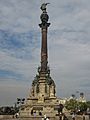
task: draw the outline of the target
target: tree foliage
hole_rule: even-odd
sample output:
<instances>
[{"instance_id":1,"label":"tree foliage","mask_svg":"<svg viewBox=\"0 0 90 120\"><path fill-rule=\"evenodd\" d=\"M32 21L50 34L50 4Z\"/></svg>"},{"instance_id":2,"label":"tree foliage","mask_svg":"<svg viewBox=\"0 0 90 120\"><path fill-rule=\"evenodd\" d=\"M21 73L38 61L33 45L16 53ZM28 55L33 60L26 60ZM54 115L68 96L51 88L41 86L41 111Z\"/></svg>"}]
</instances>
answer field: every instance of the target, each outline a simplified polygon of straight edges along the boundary
<instances>
[{"instance_id":1,"label":"tree foliage","mask_svg":"<svg viewBox=\"0 0 90 120\"><path fill-rule=\"evenodd\" d=\"M88 108L90 108L90 101L87 101L86 103Z\"/></svg>"},{"instance_id":2,"label":"tree foliage","mask_svg":"<svg viewBox=\"0 0 90 120\"><path fill-rule=\"evenodd\" d=\"M78 101L74 99L70 99L70 100L66 102L65 106L67 110L76 111L80 110L81 111L86 111L87 109L87 103L83 102L78 102Z\"/></svg>"},{"instance_id":3,"label":"tree foliage","mask_svg":"<svg viewBox=\"0 0 90 120\"><path fill-rule=\"evenodd\" d=\"M80 111L86 111L87 109L87 105L84 101L84 104L83 102L79 102L78 105L78 109L79 107Z\"/></svg>"},{"instance_id":4,"label":"tree foliage","mask_svg":"<svg viewBox=\"0 0 90 120\"><path fill-rule=\"evenodd\" d=\"M78 104L76 100L74 99L70 99L68 102L67 100L65 105L66 109L73 111L77 108L77 104Z\"/></svg>"}]
</instances>

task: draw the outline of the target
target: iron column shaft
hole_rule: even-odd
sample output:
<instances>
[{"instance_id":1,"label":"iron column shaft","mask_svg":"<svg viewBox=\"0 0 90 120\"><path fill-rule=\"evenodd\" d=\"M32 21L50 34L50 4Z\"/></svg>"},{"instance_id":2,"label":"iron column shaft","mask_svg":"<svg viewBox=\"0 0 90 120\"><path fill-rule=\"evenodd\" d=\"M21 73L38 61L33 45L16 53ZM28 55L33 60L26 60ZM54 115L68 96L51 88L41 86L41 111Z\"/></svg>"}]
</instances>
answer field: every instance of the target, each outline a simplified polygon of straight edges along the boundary
<instances>
[{"instance_id":1,"label":"iron column shaft","mask_svg":"<svg viewBox=\"0 0 90 120\"><path fill-rule=\"evenodd\" d=\"M47 70L47 63L48 63L47 59L48 55L47 50L47 28L43 28L42 31L42 40L41 53L41 71L44 72Z\"/></svg>"},{"instance_id":2,"label":"iron column shaft","mask_svg":"<svg viewBox=\"0 0 90 120\"><path fill-rule=\"evenodd\" d=\"M50 24L51 23L48 23L49 16L48 15L46 11L46 5L48 4L42 4L41 8L43 12L40 17L41 21L41 25L40 23L39 25L41 29L42 37L41 50L41 72L42 72L46 73L47 71L47 67L48 59L47 61L48 57L47 46L47 31Z\"/></svg>"}]
</instances>

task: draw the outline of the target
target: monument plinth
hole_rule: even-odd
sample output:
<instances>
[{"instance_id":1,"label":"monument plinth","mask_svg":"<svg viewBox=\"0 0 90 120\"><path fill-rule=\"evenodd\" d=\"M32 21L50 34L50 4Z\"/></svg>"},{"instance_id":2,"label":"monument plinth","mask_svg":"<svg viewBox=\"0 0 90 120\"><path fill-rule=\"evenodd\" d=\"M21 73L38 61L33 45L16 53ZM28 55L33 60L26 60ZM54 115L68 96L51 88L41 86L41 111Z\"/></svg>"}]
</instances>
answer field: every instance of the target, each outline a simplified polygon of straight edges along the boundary
<instances>
[{"instance_id":1,"label":"monument plinth","mask_svg":"<svg viewBox=\"0 0 90 120\"><path fill-rule=\"evenodd\" d=\"M41 47L41 64L39 68L38 66L38 73L34 79L32 83L32 86L29 96L26 101L25 105L23 105L20 111L20 115L25 117L26 116L28 117L33 116L32 112L36 112L36 115L39 116L39 111L41 111L42 115L46 114L50 117L51 116L55 116L58 112L56 108L59 104L57 97L55 95L56 92L55 87L55 83L53 79L51 78L50 74L50 70L48 66L48 57L47 40L47 36L48 28L50 25L50 23L48 23L49 17L46 11L46 7L47 3L43 3L41 7L42 13L40 17L41 21L41 25L40 23L39 26L41 29L42 38Z\"/></svg>"}]
</instances>

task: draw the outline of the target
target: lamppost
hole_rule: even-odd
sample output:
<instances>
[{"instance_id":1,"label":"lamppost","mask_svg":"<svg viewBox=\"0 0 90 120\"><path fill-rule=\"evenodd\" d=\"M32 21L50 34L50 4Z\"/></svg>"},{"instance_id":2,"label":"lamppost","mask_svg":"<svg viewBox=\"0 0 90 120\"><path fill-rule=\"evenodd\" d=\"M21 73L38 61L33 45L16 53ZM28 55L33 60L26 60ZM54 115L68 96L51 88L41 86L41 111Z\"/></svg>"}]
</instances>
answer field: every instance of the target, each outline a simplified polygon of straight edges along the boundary
<instances>
[{"instance_id":1,"label":"lamppost","mask_svg":"<svg viewBox=\"0 0 90 120\"><path fill-rule=\"evenodd\" d=\"M17 98L17 105L22 106L20 105L24 104L25 100L25 98Z\"/></svg>"},{"instance_id":2,"label":"lamppost","mask_svg":"<svg viewBox=\"0 0 90 120\"><path fill-rule=\"evenodd\" d=\"M59 120L63 119L62 118L62 111L64 106L61 104L59 104L58 112L59 114Z\"/></svg>"},{"instance_id":3,"label":"lamppost","mask_svg":"<svg viewBox=\"0 0 90 120\"><path fill-rule=\"evenodd\" d=\"M79 98L79 91L76 91L76 100L80 99Z\"/></svg>"},{"instance_id":4,"label":"lamppost","mask_svg":"<svg viewBox=\"0 0 90 120\"><path fill-rule=\"evenodd\" d=\"M14 104L14 110L16 114L18 112L20 107L22 106L20 105L23 105L25 101L25 98L17 98L17 100Z\"/></svg>"}]
</instances>

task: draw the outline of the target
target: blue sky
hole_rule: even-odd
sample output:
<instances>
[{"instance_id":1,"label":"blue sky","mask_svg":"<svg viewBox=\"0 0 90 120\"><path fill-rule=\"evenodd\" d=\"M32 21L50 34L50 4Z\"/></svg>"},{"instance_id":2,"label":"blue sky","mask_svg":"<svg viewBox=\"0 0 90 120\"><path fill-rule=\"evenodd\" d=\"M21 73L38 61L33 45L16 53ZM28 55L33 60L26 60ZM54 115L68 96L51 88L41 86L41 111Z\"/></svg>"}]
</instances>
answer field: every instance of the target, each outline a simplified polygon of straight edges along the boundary
<instances>
[{"instance_id":1,"label":"blue sky","mask_svg":"<svg viewBox=\"0 0 90 120\"><path fill-rule=\"evenodd\" d=\"M57 96L63 98L68 97L72 94L76 94L76 91L83 92L85 93L85 97L90 101L90 12L89 14L90 8L90 0L53 0L37 0L39 1L33 0L34 1L28 0L0 0L0 105L14 104L17 97L28 97L32 81L37 73L37 68L40 64L40 55L41 37L41 33L40 29L38 25L40 22L40 16L41 12L40 7L43 2L51 2L47 9L48 13L50 17L49 21L51 24L48 31L48 57L49 64L51 71L51 75L54 80L56 84L56 88Z\"/></svg>"}]
</instances>

